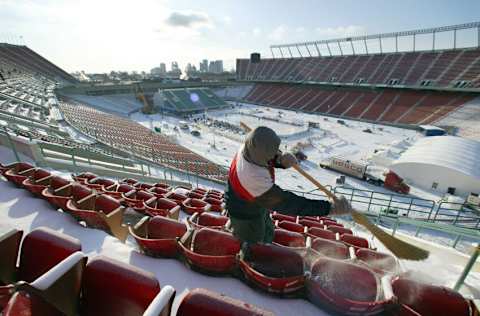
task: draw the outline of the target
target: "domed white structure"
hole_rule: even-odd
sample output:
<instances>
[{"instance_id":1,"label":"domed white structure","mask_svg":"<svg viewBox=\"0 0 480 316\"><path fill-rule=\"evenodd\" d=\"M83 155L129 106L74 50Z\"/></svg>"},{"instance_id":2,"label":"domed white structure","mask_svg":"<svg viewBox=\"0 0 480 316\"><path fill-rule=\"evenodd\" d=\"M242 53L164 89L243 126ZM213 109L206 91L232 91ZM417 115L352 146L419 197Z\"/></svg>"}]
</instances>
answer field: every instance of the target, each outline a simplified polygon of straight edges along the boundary
<instances>
[{"instance_id":1,"label":"domed white structure","mask_svg":"<svg viewBox=\"0 0 480 316\"><path fill-rule=\"evenodd\" d=\"M480 142L453 136L437 136L433 137L427 137L419 139L414 145L401 154L400 158L393 163L389 168L402 177L409 183L422 188L442 192L449 192L456 195L466 196L472 193L480 193Z\"/></svg>"}]
</instances>

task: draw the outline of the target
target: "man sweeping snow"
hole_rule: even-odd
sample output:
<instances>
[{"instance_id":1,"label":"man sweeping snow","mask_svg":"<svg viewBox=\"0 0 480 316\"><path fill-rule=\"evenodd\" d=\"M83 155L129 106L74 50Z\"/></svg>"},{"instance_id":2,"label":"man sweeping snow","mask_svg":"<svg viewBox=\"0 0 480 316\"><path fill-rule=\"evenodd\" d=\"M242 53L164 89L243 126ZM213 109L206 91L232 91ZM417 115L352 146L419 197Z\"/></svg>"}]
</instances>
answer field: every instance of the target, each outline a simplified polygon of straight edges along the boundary
<instances>
[{"instance_id":1,"label":"man sweeping snow","mask_svg":"<svg viewBox=\"0 0 480 316\"><path fill-rule=\"evenodd\" d=\"M288 215L310 216L343 215L351 212L351 205L345 197L340 196L334 205L326 200L314 200L299 196L284 190L275 184L274 168L289 168L298 163L295 157L291 152L283 154L279 151L280 139L273 130L267 127L258 127L249 133L244 144L236 154L230 166L228 185L225 196L227 209L229 213L234 235L245 243L272 243L274 232L273 223L269 215L269 209Z\"/></svg>"}]
</instances>

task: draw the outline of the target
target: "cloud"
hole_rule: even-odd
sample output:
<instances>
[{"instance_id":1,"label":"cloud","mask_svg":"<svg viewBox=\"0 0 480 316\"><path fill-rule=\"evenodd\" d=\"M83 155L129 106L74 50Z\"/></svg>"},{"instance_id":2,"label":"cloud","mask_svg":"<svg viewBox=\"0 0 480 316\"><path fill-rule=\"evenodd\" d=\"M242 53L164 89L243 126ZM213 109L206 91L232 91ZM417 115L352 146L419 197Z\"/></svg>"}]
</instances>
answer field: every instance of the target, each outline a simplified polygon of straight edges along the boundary
<instances>
[{"instance_id":1,"label":"cloud","mask_svg":"<svg viewBox=\"0 0 480 316\"><path fill-rule=\"evenodd\" d=\"M366 34L366 28L362 26L354 25L349 25L347 26L331 27L325 28L321 28L319 27L315 29L316 33L321 37L323 37L319 39L334 38L341 38L351 36L356 36Z\"/></svg>"},{"instance_id":2,"label":"cloud","mask_svg":"<svg viewBox=\"0 0 480 316\"><path fill-rule=\"evenodd\" d=\"M260 28L257 27L253 29L252 33L254 37L258 37L260 36L262 32Z\"/></svg>"},{"instance_id":3,"label":"cloud","mask_svg":"<svg viewBox=\"0 0 480 316\"><path fill-rule=\"evenodd\" d=\"M181 12L177 11L170 14L165 21L167 25L173 27L194 28L204 26L212 26L212 21L208 15L202 12Z\"/></svg>"}]
</instances>

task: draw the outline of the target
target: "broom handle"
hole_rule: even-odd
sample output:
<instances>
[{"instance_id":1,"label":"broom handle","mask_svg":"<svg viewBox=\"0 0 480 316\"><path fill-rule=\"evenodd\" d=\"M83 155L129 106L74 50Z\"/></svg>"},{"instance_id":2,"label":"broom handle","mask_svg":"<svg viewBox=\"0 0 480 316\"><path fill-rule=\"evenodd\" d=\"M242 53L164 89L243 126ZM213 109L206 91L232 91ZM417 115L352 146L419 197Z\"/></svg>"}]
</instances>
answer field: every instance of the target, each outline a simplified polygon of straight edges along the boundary
<instances>
[{"instance_id":1,"label":"broom handle","mask_svg":"<svg viewBox=\"0 0 480 316\"><path fill-rule=\"evenodd\" d=\"M337 201L337 199L335 195L329 190L324 186L321 184L314 178L308 173L301 168L298 164L293 165L293 167L296 171L302 175L315 185L320 190L324 192L328 197L334 201Z\"/></svg>"}]
</instances>

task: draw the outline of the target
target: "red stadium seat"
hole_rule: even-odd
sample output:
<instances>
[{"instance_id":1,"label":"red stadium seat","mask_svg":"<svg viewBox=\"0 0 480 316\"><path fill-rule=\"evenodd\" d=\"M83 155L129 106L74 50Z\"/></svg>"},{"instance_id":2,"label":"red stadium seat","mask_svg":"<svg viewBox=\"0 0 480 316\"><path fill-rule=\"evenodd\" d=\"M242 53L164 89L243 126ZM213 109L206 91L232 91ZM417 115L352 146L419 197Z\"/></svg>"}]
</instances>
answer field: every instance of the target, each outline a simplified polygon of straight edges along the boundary
<instances>
[{"instance_id":1,"label":"red stadium seat","mask_svg":"<svg viewBox=\"0 0 480 316\"><path fill-rule=\"evenodd\" d=\"M470 316L472 315L470 303L460 294L448 288L434 285L425 284L406 277L398 276L392 282L393 292L398 299L400 303L406 305L421 316L445 316L449 315L462 316ZM415 293L413 296L411 292Z\"/></svg>"},{"instance_id":2,"label":"red stadium seat","mask_svg":"<svg viewBox=\"0 0 480 316\"><path fill-rule=\"evenodd\" d=\"M157 187L155 186L150 189L147 191L153 194L158 198L163 198L169 191L169 189L168 188L164 188L159 186Z\"/></svg>"},{"instance_id":3,"label":"red stadium seat","mask_svg":"<svg viewBox=\"0 0 480 316\"><path fill-rule=\"evenodd\" d=\"M282 229L275 229L273 242L279 245L289 247L298 248L302 248L306 247L306 242L305 237L303 234L286 230Z\"/></svg>"},{"instance_id":4,"label":"red stadium seat","mask_svg":"<svg viewBox=\"0 0 480 316\"><path fill-rule=\"evenodd\" d=\"M353 233L351 229L346 229L348 228L341 227L334 225L327 225L327 229L335 233L339 233L341 237L344 234L348 234L353 235Z\"/></svg>"},{"instance_id":5,"label":"red stadium seat","mask_svg":"<svg viewBox=\"0 0 480 316\"><path fill-rule=\"evenodd\" d=\"M158 216L150 218L146 216L133 227L129 227L130 234L134 237L142 252L149 256L156 257L175 257L178 253L177 239L183 236L187 231L187 227L185 224L169 218Z\"/></svg>"},{"instance_id":6,"label":"red stadium seat","mask_svg":"<svg viewBox=\"0 0 480 316\"><path fill-rule=\"evenodd\" d=\"M316 227L309 227L306 234L313 238L318 237L325 239L336 240L336 234L333 232L332 231Z\"/></svg>"},{"instance_id":7,"label":"red stadium seat","mask_svg":"<svg viewBox=\"0 0 480 316\"><path fill-rule=\"evenodd\" d=\"M337 241L326 239L321 238L317 238L312 241L311 249L316 252L327 257L337 259L350 259L350 255L348 247L344 243Z\"/></svg>"},{"instance_id":8,"label":"red stadium seat","mask_svg":"<svg viewBox=\"0 0 480 316\"><path fill-rule=\"evenodd\" d=\"M163 287L161 291L159 282L152 273L146 271L124 263L102 256L97 256L89 261L86 267L82 283L82 293L81 316L92 316L96 315L109 316L116 316L120 315L129 316L154 315L168 315L175 291L169 286ZM160 303L160 307L151 305ZM156 313L152 312L156 309Z\"/></svg>"},{"instance_id":9,"label":"red stadium seat","mask_svg":"<svg viewBox=\"0 0 480 316\"><path fill-rule=\"evenodd\" d=\"M343 234L342 236L341 234L340 240L344 242L346 244L350 246L352 246L356 248L369 248L369 244L367 240L364 238L356 236L354 236L350 234Z\"/></svg>"},{"instance_id":10,"label":"red stadium seat","mask_svg":"<svg viewBox=\"0 0 480 316\"><path fill-rule=\"evenodd\" d=\"M90 172L82 172L84 173L77 174L73 174L71 175L73 180L82 184L86 184L86 182L93 179L99 177L95 174Z\"/></svg>"},{"instance_id":11,"label":"red stadium seat","mask_svg":"<svg viewBox=\"0 0 480 316\"><path fill-rule=\"evenodd\" d=\"M203 200L211 205L211 207L210 211L217 212L222 212L225 208L225 204L222 199L218 199L213 197L208 197L203 198Z\"/></svg>"},{"instance_id":12,"label":"red stadium seat","mask_svg":"<svg viewBox=\"0 0 480 316\"><path fill-rule=\"evenodd\" d=\"M122 198L123 198L126 205L132 208L136 211L140 213L145 213L145 202L147 203L157 198L151 193L146 191L140 190L134 190L136 191L131 191L122 194Z\"/></svg>"},{"instance_id":13,"label":"red stadium seat","mask_svg":"<svg viewBox=\"0 0 480 316\"><path fill-rule=\"evenodd\" d=\"M219 316L273 316L274 314L268 311L259 308L252 305L206 289L193 289L184 296L180 303L176 316L196 316L200 315Z\"/></svg>"},{"instance_id":14,"label":"red stadium seat","mask_svg":"<svg viewBox=\"0 0 480 316\"><path fill-rule=\"evenodd\" d=\"M316 259L312 267L311 275L307 280L307 296L310 301L317 305L329 310L348 315L384 315L385 311L391 309L394 303L392 298L382 298L379 285L380 281L372 271L364 267L347 262L324 257Z\"/></svg>"},{"instance_id":15,"label":"red stadium seat","mask_svg":"<svg viewBox=\"0 0 480 316\"><path fill-rule=\"evenodd\" d=\"M250 282L260 288L268 292L279 294L291 294L303 289L304 285L304 263L301 255L287 248L271 244L255 244L250 246L248 258L241 259L239 263L245 278Z\"/></svg>"},{"instance_id":16,"label":"red stadium seat","mask_svg":"<svg viewBox=\"0 0 480 316\"><path fill-rule=\"evenodd\" d=\"M66 209L66 203L70 198L72 187L72 183L64 178L57 176L53 176L50 181L49 186L44 189L41 194L43 198L47 200L50 204L56 208Z\"/></svg>"},{"instance_id":17,"label":"red stadium seat","mask_svg":"<svg viewBox=\"0 0 480 316\"><path fill-rule=\"evenodd\" d=\"M398 267L396 259L392 256L388 254L378 252L370 249L364 248L360 248L356 250L356 255L357 259L365 263L373 270L377 272L382 274L387 273L395 273Z\"/></svg>"},{"instance_id":18,"label":"red stadium seat","mask_svg":"<svg viewBox=\"0 0 480 316\"><path fill-rule=\"evenodd\" d=\"M25 236L19 252L18 247L21 236L21 232L16 232L10 233L0 240L0 272L1 281L0 290L0 308L4 307L10 297L14 288L13 282L23 281L33 284L41 277L60 263L76 253L81 252L81 246L78 240L67 235L59 233L48 228L42 227L34 230ZM43 280L38 287L50 287L53 281L57 280L68 271L64 271L64 273L57 275L54 280L50 275L47 280ZM75 255L75 259L79 256L83 259L82 255ZM76 265L78 260L74 260ZM74 266L69 266L69 270ZM19 258L17 257L20 252Z\"/></svg>"},{"instance_id":19,"label":"red stadium seat","mask_svg":"<svg viewBox=\"0 0 480 316\"><path fill-rule=\"evenodd\" d=\"M122 223L124 210L119 201L107 195L89 195L77 201L73 196L67 203L65 211L74 217L78 222L85 222L88 227L99 229L104 231L116 237L123 242L124 242L128 234L128 229Z\"/></svg>"},{"instance_id":20,"label":"red stadium seat","mask_svg":"<svg viewBox=\"0 0 480 316\"><path fill-rule=\"evenodd\" d=\"M212 273L230 273L236 268L237 264L236 256L240 251L241 244L239 240L229 233L209 228L202 228L202 229L192 231L187 235L182 238L179 244L183 254L187 262L190 266L203 272Z\"/></svg>"},{"instance_id":21,"label":"red stadium seat","mask_svg":"<svg viewBox=\"0 0 480 316\"><path fill-rule=\"evenodd\" d=\"M10 165L8 169L4 171L3 175L9 181L13 183L17 186L22 187L23 185L23 181L33 174L35 170L34 166L30 165L32 164L27 163L19 162L21 163L17 163Z\"/></svg>"},{"instance_id":22,"label":"red stadium seat","mask_svg":"<svg viewBox=\"0 0 480 316\"><path fill-rule=\"evenodd\" d=\"M145 214L152 216L162 216L169 217L174 219L178 219L181 207L173 200L165 198L152 198L144 202Z\"/></svg>"},{"instance_id":23,"label":"red stadium seat","mask_svg":"<svg viewBox=\"0 0 480 316\"><path fill-rule=\"evenodd\" d=\"M186 219L190 227L194 229L199 229L204 227L208 227L214 229L226 229L226 226L229 220L230 219L226 216L202 212L204 213L195 213L191 216Z\"/></svg>"},{"instance_id":24,"label":"red stadium seat","mask_svg":"<svg viewBox=\"0 0 480 316\"><path fill-rule=\"evenodd\" d=\"M291 222L296 223L297 218L296 217L282 214L281 213L273 212L271 215L272 219L274 220L283 221L287 221Z\"/></svg>"},{"instance_id":25,"label":"red stadium seat","mask_svg":"<svg viewBox=\"0 0 480 316\"><path fill-rule=\"evenodd\" d=\"M36 196L41 196L41 192L50 184L50 181L53 176L47 171L43 169L36 169L31 176L25 179L22 183L23 186L29 191L33 194L38 195Z\"/></svg>"},{"instance_id":26,"label":"red stadium seat","mask_svg":"<svg viewBox=\"0 0 480 316\"><path fill-rule=\"evenodd\" d=\"M277 223L277 227L282 228L286 230L299 233L303 233L305 229L303 228L305 227L300 224L299 224L289 221L285 221L283 220Z\"/></svg>"},{"instance_id":27,"label":"red stadium seat","mask_svg":"<svg viewBox=\"0 0 480 316\"><path fill-rule=\"evenodd\" d=\"M187 198L187 199L182 202L181 201L182 209L183 211L188 214L192 215L195 213L200 213L207 212L211 209L211 205L208 203L204 201L197 199L191 198Z\"/></svg>"}]
</instances>

